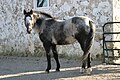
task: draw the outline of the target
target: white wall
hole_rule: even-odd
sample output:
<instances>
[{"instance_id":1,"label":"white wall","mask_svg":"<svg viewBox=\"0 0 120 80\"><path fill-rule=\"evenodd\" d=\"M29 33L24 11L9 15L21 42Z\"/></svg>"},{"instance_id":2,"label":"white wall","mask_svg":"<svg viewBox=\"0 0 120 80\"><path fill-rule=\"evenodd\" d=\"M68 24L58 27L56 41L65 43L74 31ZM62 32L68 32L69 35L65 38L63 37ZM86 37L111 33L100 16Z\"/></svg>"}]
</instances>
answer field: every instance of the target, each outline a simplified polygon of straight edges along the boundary
<instances>
[{"instance_id":1,"label":"white wall","mask_svg":"<svg viewBox=\"0 0 120 80\"><path fill-rule=\"evenodd\" d=\"M26 56L41 56L42 53L44 53L44 50L40 41L38 37L38 34L35 34L34 32L30 35L29 36L26 32L26 29L24 25L24 22L23 17L24 19L23 11L24 9L28 10L33 8L33 4L32 0L0 0L0 54L3 55L7 55ZM96 27L96 36L92 51L92 55L95 56L102 53L102 25L107 22L112 20L113 19L112 0L50 0L50 6L49 10L45 11L44 9L44 11L49 13L54 16L60 18L58 19L62 19L74 16L78 16L82 15L90 17L92 19L93 19L97 26ZM73 44L68 46L58 46L59 55L60 54L67 54L71 55L78 54L82 54L82 51L79 49L80 47L78 43Z\"/></svg>"}]
</instances>

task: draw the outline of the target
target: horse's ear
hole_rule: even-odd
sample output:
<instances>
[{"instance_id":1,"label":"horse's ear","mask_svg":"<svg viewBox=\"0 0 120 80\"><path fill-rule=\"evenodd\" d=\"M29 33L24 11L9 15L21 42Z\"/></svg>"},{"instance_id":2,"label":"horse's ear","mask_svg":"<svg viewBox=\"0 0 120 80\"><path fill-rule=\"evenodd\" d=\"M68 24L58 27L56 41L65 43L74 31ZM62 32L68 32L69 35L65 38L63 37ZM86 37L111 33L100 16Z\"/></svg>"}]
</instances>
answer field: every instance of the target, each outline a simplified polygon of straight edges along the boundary
<instances>
[{"instance_id":1,"label":"horse's ear","mask_svg":"<svg viewBox=\"0 0 120 80\"><path fill-rule=\"evenodd\" d=\"M33 10L30 10L30 14L33 14Z\"/></svg>"},{"instance_id":2,"label":"horse's ear","mask_svg":"<svg viewBox=\"0 0 120 80\"><path fill-rule=\"evenodd\" d=\"M24 16L26 14L26 10L24 10Z\"/></svg>"}]
</instances>

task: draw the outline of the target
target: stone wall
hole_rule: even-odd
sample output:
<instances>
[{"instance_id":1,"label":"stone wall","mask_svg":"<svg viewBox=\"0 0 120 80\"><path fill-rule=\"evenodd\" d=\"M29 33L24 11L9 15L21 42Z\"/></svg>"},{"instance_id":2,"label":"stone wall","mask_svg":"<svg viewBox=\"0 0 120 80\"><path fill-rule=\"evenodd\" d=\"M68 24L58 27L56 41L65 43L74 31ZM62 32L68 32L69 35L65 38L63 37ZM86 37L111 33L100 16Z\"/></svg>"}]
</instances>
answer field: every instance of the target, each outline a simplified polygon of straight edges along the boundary
<instances>
[{"instance_id":1,"label":"stone wall","mask_svg":"<svg viewBox=\"0 0 120 80\"><path fill-rule=\"evenodd\" d=\"M23 19L24 18L23 11L24 9L28 10L33 9L33 0L0 0L0 40L0 53L1 55L5 55L28 56L41 56L44 52L44 50L40 41L38 37L38 34L35 34L34 32L30 35L27 34ZM81 16L79 15L87 16L93 20L97 26L96 27L96 36L94 44L91 53L92 51L92 56L95 58L102 54L102 25L107 22L113 20L113 8L112 1L114 0L50 0L50 6L49 10L42 10L58 18L59 19L66 19L73 16ZM80 45L77 43L74 44L66 46L58 46L58 48L59 54L76 55L76 54L81 56L82 52L80 49Z\"/></svg>"}]
</instances>

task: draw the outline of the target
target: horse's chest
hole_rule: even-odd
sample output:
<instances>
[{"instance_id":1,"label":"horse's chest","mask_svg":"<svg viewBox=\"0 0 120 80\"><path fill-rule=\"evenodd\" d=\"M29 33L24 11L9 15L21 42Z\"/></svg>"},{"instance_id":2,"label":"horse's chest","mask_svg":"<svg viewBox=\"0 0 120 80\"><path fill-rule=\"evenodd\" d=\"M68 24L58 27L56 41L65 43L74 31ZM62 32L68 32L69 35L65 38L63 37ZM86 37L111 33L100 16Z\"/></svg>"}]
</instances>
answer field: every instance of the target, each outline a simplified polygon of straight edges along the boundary
<instances>
[{"instance_id":1,"label":"horse's chest","mask_svg":"<svg viewBox=\"0 0 120 80\"><path fill-rule=\"evenodd\" d=\"M39 35L42 42L46 42L51 41L51 34L46 32L42 32L44 33L40 33L40 35Z\"/></svg>"}]
</instances>

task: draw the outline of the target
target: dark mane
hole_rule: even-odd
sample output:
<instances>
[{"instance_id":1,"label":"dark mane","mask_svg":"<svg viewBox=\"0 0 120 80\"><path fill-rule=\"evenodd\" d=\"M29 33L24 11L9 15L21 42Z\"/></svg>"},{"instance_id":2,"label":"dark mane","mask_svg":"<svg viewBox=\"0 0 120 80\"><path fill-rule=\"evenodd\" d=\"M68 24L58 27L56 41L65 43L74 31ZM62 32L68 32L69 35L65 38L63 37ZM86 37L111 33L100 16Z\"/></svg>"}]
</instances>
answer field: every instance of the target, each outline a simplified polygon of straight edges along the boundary
<instances>
[{"instance_id":1,"label":"dark mane","mask_svg":"<svg viewBox=\"0 0 120 80\"><path fill-rule=\"evenodd\" d=\"M56 18L47 13L43 12L39 11L41 12L37 11L35 11L33 12L41 15L44 17L51 18L55 19Z\"/></svg>"},{"instance_id":2,"label":"dark mane","mask_svg":"<svg viewBox=\"0 0 120 80\"><path fill-rule=\"evenodd\" d=\"M52 18L53 18L50 14L43 12L41 12L39 13L47 17Z\"/></svg>"}]
</instances>

